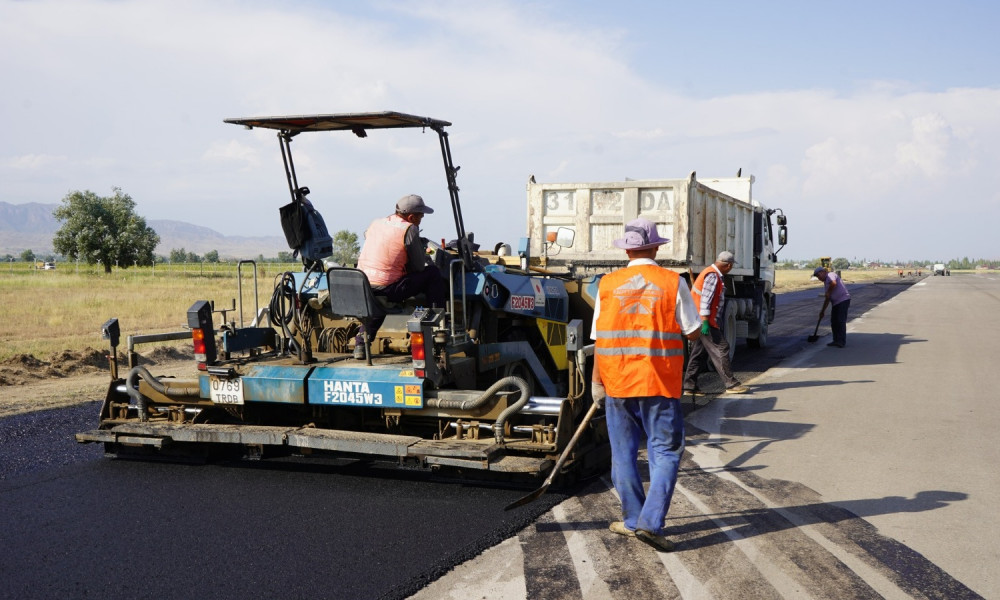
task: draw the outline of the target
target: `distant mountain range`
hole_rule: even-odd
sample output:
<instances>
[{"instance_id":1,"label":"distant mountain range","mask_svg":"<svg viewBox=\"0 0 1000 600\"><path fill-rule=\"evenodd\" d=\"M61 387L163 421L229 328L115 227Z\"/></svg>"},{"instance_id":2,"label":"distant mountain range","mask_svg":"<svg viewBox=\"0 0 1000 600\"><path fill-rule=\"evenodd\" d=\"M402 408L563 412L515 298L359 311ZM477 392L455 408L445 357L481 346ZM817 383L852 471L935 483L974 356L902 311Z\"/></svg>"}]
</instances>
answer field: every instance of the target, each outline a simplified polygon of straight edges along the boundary
<instances>
[{"instance_id":1,"label":"distant mountain range","mask_svg":"<svg viewBox=\"0 0 1000 600\"><path fill-rule=\"evenodd\" d=\"M283 236L227 236L209 228L180 221L168 220L147 220L147 225L156 231L161 240L154 253L168 257L172 249L181 249L201 255L213 250L218 251L220 258L250 259L262 255L268 258L277 256L278 252L289 251ZM62 224L51 215L60 205L35 203L15 204L0 201L0 255L10 254L16 257L28 248L38 256L53 253L52 238Z\"/></svg>"}]
</instances>

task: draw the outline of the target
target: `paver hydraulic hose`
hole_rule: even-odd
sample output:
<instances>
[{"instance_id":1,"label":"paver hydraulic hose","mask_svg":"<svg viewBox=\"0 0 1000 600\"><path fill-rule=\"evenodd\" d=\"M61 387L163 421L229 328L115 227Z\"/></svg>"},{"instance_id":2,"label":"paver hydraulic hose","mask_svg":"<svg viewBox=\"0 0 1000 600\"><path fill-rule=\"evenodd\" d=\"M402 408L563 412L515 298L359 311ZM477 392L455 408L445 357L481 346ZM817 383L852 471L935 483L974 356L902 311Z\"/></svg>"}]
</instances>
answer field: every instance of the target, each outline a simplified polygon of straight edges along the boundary
<instances>
[{"instance_id":1,"label":"paver hydraulic hose","mask_svg":"<svg viewBox=\"0 0 1000 600\"><path fill-rule=\"evenodd\" d=\"M138 378L142 377L155 391L168 396L196 396L200 394L200 388L198 383L186 382L164 382L154 376L143 366L138 366L131 369L126 379L126 392L134 402L138 409L140 421L148 421L147 408L148 398L140 393L138 389Z\"/></svg>"},{"instance_id":2,"label":"paver hydraulic hose","mask_svg":"<svg viewBox=\"0 0 1000 600\"><path fill-rule=\"evenodd\" d=\"M529 399L529 388L527 383L523 378L515 376L508 376L499 380L482 393L479 397L472 400L461 400L433 398L429 398L426 403L427 407L466 410L471 410L482 406L495 397L500 390L507 386L512 385L516 386L520 394L518 400L501 412L493 426L495 439L499 443L503 442L503 431L506 420L526 405Z\"/></svg>"}]
</instances>

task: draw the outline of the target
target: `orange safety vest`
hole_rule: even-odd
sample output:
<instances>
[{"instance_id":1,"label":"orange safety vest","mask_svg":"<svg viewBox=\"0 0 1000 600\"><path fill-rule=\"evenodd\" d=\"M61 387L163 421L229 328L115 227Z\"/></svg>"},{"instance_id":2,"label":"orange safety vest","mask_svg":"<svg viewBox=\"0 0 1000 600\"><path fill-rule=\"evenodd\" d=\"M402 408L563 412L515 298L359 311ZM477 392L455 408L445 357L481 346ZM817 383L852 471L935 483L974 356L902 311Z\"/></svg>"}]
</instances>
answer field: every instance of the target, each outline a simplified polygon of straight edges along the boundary
<instances>
[{"instance_id":1,"label":"orange safety vest","mask_svg":"<svg viewBox=\"0 0 1000 600\"><path fill-rule=\"evenodd\" d=\"M684 336L675 316L679 277L675 272L653 265L636 265L604 275L599 284L600 309L595 336L596 365L608 395L617 398L656 396L681 398L684 355Z\"/></svg>"},{"instance_id":2,"label":"orange safety vest","mask_svg":"<svg viewBox=\"0 0 1000 600\"><path fill-rule=\"evenodd\" d=\"M712 327L719 328L718 317L719 308L724 294L724 280L722 275L712 264L702 271L696 279L692 287L692 298L701 318L705 317L700 314L701 308L701 296L705 280L708 274L713 273L719 277L716 287L716 292L710 302L710 307L709 322Z\"/></svg>"},{"instance_id":3,"label":"orange safety vest","mask_svg":"<svg viewBox=\"0 0 1000 600\"><path fill-rule=\"evenodd\" d=\"M396 213L383 219L378 219L372 222L365 234L365 242L358 260L358 268L366 274L371 285L377 287L393 283L403 277L408 257L404 242L406 230L412 225Z\"/></svg>"}]
</instances>

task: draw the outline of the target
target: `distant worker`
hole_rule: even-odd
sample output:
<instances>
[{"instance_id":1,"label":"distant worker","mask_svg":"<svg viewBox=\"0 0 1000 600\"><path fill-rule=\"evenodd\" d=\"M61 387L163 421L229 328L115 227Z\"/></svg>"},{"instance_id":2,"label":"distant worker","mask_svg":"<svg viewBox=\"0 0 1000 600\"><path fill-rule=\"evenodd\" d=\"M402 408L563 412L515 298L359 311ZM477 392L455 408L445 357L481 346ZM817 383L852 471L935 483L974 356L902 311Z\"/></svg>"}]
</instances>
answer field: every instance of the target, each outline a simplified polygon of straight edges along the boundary
<instances>
[{"instance_id":1,"label":"distant worker","mask_svg":"<svg viewBox=\"0 0 1000 600\"><path fill-rule=\"evenodd\" d=\"M387 217L374 220L365 233L365 242L358 260L358 268L366 274L375 294L386 296L390 302L401 302L420 293L425 294L427 306L445 308L447 288L438 267L428 263L424 244L419 235L419 226L424 215L433 213L433 209L426 205L420 195L411 194L402 197L396 204L395 213ZM377 316L371 320L371 331L367 331L369 341L375 339L378 330L384 321L385 316ZM354 358L365 359L363 336L359 334L355 339Z\"/></svg>"},{"instance_id":2,"label":"distant worker","mask_svg":"<svg viewBox=\"0 0 1000 600\"><path fill-rule=\"evenodd\" d=\"M825 284L825 296L824 303L819 316L820 321L824 317L827 306L832 304L830 319L833 341L828 346L843 348L846 344L846 330L847 318L851 297L841 278L836 274L822 267L817 267L814 272L815 277Z\"/></svg>"},{"instance_id":3,"label":"distant worker","mask_svg":"<svg viewBox=\"0 0 1000 600\"><path fill-rule=\"evenodd\" d=\"M697 313L684 280L671 270L658 266L654 259L659 246L670 241L659 236L654 223L637 218L626 225L624 238L613 241L616 247L624 249L629 259L627 267L605 275L600 281L592 328L596 361L592 382L592 398L606 409L606 421L612 454L612 481L621 499L623 520L611 523L610 530L621 535L635 537L660 551L672 551L673 543L663 537L663 525L675 487L684 446L684 424L680 403L685 337L691 339L699 335ZM644 491L643 478L637 464L639 444L646 437L649 471L649 492Z\"/></svg>"},{"instance_id":4,"label":"distant worker","mask_svg":"<svg viewBox=\"0 0 1000 600\"><path fill-rule=\"evenodd\" d=\"M720 311L724 305L724 276L732 270L735 262L734 253L724 250L718 255L717 260L702 271L693 284L692 295L701 319L700 335L692 345L684 380L684 392L694 395L703 393L698 386L698 378L701 373L707 371L707 362L709 358L725 384L725 393L746 393L750 390L734 377L730 362L730 346L719 324Z\"/></svg>"}]
</instances>

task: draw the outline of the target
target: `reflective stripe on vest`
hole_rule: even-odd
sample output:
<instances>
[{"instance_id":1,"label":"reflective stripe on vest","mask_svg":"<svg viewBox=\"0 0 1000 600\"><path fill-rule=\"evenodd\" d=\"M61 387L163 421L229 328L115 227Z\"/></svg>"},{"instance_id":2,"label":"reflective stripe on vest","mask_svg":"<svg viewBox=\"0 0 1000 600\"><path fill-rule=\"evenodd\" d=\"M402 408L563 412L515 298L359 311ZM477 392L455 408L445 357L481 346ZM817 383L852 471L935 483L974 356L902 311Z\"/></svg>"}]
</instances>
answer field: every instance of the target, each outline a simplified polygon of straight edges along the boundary
<instances>
[{"instance_id":1,"label":"reflective stripe on vest","mask_svg":"<svg viewBox=\"0 0 1000 600\"><path fill-rule=\"evenodd\" d=\"M358 268L366 274L371 285L375 287L388 285L403 277L408 256L404 242L406 230L412 225L397 214L373 221L365 234L365 242L358 260Z\"/></svg>"},{"instance_id":2,"label":"reflective stripe on vest","mask_svg":"<svg viewBox=\"0 0 1000 600\"><path fill-rule=\"evenodd\" d=\"M684 338L675 316L679 276L672 271L653 265L637 265L614 272L603 277L599 285L600 307L595 335L595 354L600 376L609 396L621 398L656 396L679 398L681 393L684 352Z\"/></svg>"},{"instance_id":3,"label":"reflective stripe on vest","mask_svg":"<svg viewBox=\"0 0 1000 600\"><path fill-rule=\"evenodd\" d=\"M715 269L714 265L710 265L701 272L692 286L692 297L700 317L701 309L701 296L705 280L708 275L712 273L718 276L718 280L716 284L716 293L710 302L710 307L709 322L712 327L719 328L718 317L718 312L721 301L724 295L724 282L721 274Z\"/></svg>"}]
</instances>

